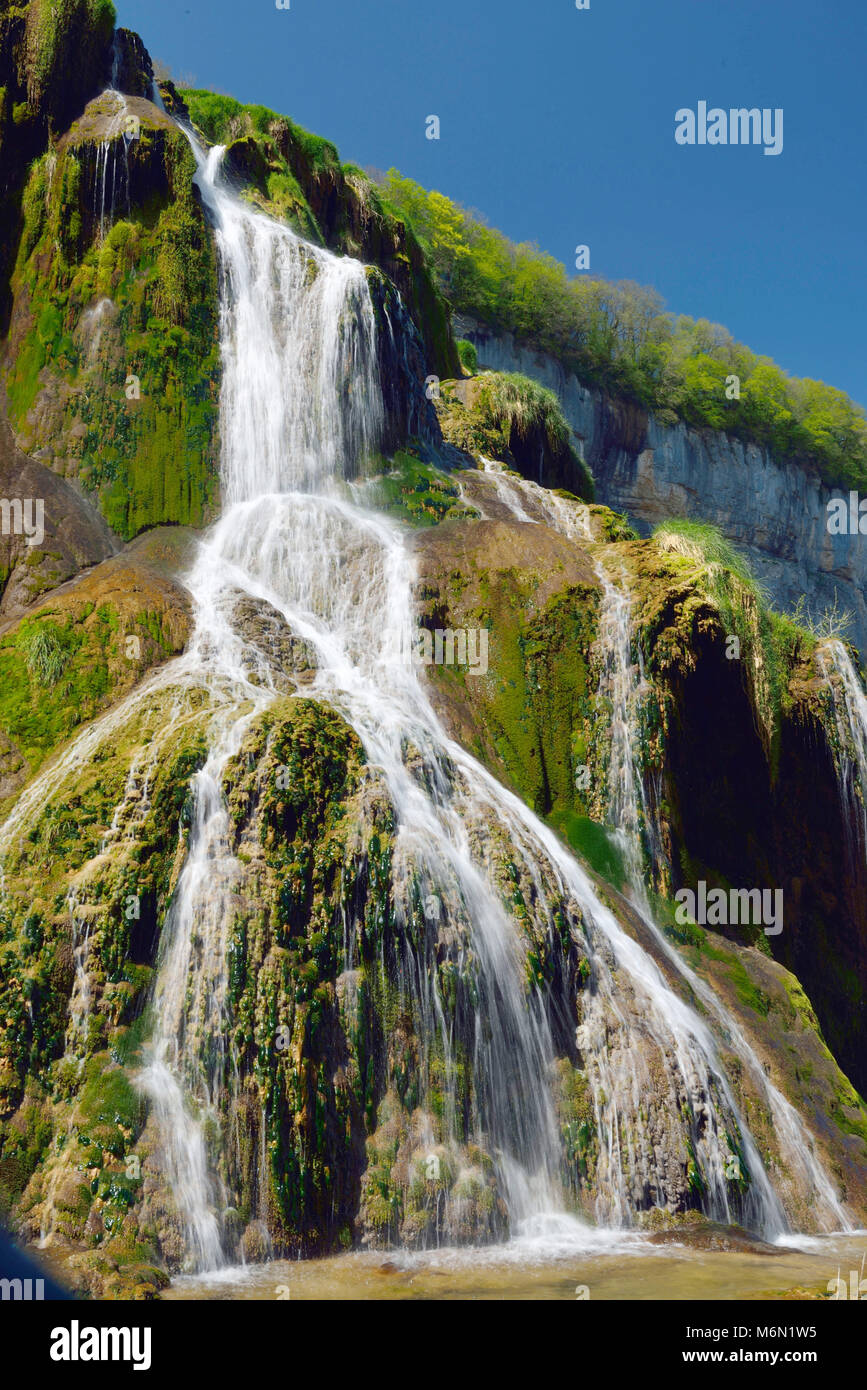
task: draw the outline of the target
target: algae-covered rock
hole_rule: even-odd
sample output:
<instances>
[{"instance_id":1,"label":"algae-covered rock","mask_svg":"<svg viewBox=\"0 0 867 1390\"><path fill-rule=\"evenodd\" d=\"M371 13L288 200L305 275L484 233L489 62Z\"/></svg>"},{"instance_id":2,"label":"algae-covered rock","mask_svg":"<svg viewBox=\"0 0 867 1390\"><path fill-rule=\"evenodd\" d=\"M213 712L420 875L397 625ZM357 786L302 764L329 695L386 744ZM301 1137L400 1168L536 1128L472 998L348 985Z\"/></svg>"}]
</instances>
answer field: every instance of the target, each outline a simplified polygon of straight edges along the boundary
<instances>
[{"instance_id":1,"label":"algae-covered rock","mask_svg":"<svg viewBox=\"0 0 867 1390\"><path fill-rule=\"evenodd\" d=\"M200 525L211 513L216 488L217 340L216 257L193 178L195 163L187 141L174 124L148 100L107 92L92 100L53 150L34 162L23 197L23 226L13 282L14 302L10 335L8 389L11 418L19 447L59 473L76 480L95 499L112 529L126 539L159 522Z\"/></svg>"},{"instance_id":2,"label":"algae-covered rock","mask_svg":"<svg viewBox=\"0 0 867 1390\"><path fill-rule=\"evenodd\" d=\"M163 533L156 531L81 576L53 590L49 599L28 608L25 617L0 635L0 730L6 742L0 758L0 790L7 796L82 724L117 702L154 666L183 650L190 628L189 598L182 586L173 577L187 538L182 531Z\"/></svg>"},{"instance_id":3,"label":"algae-covered rock","mask_svg":"<svg viewBox=\"0 0 867 1390\"><path fill-rule=\"evenodd\" d=\"M584 805L576 793L575 764L587 733L586 719L594 693L588 659L597 628L598 582L588 555L547 525L519 525L512 518L446 526L419 533L416 543L419 566L418 594L420 622L428 630L487 630L487 671L465 665L431 664L425 668L455 736L497 771L542 815L577 810ZM472 486L469 495L485 507L483 497Z\"/></svg>"}]
</instances>

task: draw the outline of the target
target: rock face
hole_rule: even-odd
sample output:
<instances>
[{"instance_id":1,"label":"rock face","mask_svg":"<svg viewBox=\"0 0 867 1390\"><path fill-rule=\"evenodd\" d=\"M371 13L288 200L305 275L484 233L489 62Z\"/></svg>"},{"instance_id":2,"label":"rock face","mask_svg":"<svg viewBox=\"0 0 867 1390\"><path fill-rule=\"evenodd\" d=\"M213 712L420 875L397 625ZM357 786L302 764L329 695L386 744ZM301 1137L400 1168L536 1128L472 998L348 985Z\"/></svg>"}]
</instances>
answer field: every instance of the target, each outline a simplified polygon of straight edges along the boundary
<instances>
[{"instance_id":1,"label":"rock face","mask_svg":"<svg viewBox=\"0 0 867 1390\"><path fill-rule=\"evenodd\" d=\"M50 137L64 130L89 99L104 86L111 72L111 47L114 13L110 0L35 0L29 4L0 4L0 226L0 324L6 320L9 308L7 283L18 235L18 200L29 163L45 148Z\"/></svg>"},{"instance_id":2,"label":"rock face","mask_svg":"<svg viewBox=\"0 0 867 1390\"><path fill-rule=\"evenodd\" d=\"M193 178L196 163L184 135L152 102L108 91L90 101L52 150L33 162L23 195L21 240L12 281L13 305L7 353L10 417L19 449L82 487L117 534L128 540L149 526L165 523L201 525L210 515L217 488L217 422L218 378L216 253ZM124 134L124 120L139 121L135 139Z\"/></svg>"},{"instance_id":3,"label":"rock face","mask_svg":"<svg viewBox=\"0 0 867 1390\"><path fill-rule=\"evenodd\" d=\"M809 614L816 620L833 605L851 612L854 620L850 636L863 653L867 651L867 541L860 535L829 536L826 526L828 500L840 492L823 487L817 479L795 465L779 463L765 450L714 431L665 424L633 403L614 399L597 390L588 389L550 357L520 344L509 334L497 336L479 324L455 318L455 332L475 345L481 366L500 371L516 371L536 379L557 393L580 449L595 478L598 500L618 511L625 511L642 535L665 518L688 517L710 521L746 552L758 580L766 586L776 607L789 612L803 595Z\"/></svg>"},{"instance_id":4,"label":"rock face","mask_svg":"<svg viewBox=\"0 0 867 1390\"><path fill-rule=\"evenodd\" d=\"M34 536L32 545L21 532L0 535L0 632L10 622L23 615L24 611L42 595L74 576L79 570L106 560L119 545L96 510L70 483L36 461L21 454L15 449L6 419L0 419L0 499L41 502L44 534L41 542ZM31 521L37 519L31 510Z\"/></svg>"},{"instance_id":5,"label":"rock face","mask_svg":"<svg viewBox=\"0 0 867 1390\"><path fill-rule=\"evenodd\" d=\"M137 1083L152 1019L146 1005L195 833L196 789L221 712L219 690L184 677L191 601L179 577L192 558L193 526L207 519L214 481L216 262L185 139L151 101L148 55L133 34L109 47L106 0L38 0L26 11L0 3L0 63L13 56L15 124L58 140L33 165L23 194L10 349L12 416L30 460L0 436L0 486L45 500L45 536L37 548L17 534L0 541L0 800L4 830L0 946L0 1213L31 1239L47 1228L89 1294L153 1297L189 1252L164 1134ZM520 512L506 503L514 478L496 470L438 475L417 453L447 451L423 382L428 371L457 371L447 312L413 236L331 147L270 113L214 98L198 111L229 121L230 165L248 197L370 265L390 447L415 445L385 477L382 506L414 520L418 615L425 629L491 632L490 667L469 674L446 664L428 672L430 693L446 727L572 845L621 924L685 996L690 994L665 946L623 897L623 854L605 822L613 727L628 703L604 684L606 561L629 582L634 627L629 661L644 661L635 737L662 854L651 865L662 931L737 1017L763 1068L807 1120L851 1210L864 1220L867 1111L837 1062L863 1087L867 874L863 853L847 862L834 717L809 634L760 627L751 590L741 597L746 636L743 667L726 661L726 614L709 587L706 563L635 536L604 507L582 508L580 532L529 488ZM507 1227L493 1132L479 1133L473 1117L490 1073L480 1061L480 973L470 906L446 888L438 898L400 840L400 805L353 730L315 684L316 653L275 606L239 591L232 616L257 680L257 656L274 676L273 700L245 725L221 774L226 854L208 862L228 877L216 917L190 943L220 971L181 970L185 1034L217 1100L208 1125L225 1253L252 1260L346 1248L502 1239ZM636 1168L629 1181L636 1217L659 1223L698 1214L704 1182L692 1139L708 1097L682 1077L668 1106L663 1050L626 971L602 1019L586 912L478 797L467 835L521 934L522 989L546 1015L555 1049L550 1085L565 1188L589 1215L610 1181L592 1077L597 1046L626 1061L667 1177L664 1209ZM511 343L477 336L482 360L539 378L555 388L601 487L645 529L672 511L713 515L783 587L801 568L821 600L820 575L857 584L856 556L809 549L797 509L812 506L809 479L721 436L670 427L581 386ZM478 408L492 377L443 392L446 440L578 493L566 426L520 432L511 416ZM670 892L701 875L714 882L783 884L788 911L783 938L677 929ZM755 1077L745 1074L721 1027L721 1060L773 1179L786 1182L784 1153ZM131 146L119 131L117 93L93 94L112 75L142 127ZM420 787L431 774L423 748L407 737L405 767ZM629 1148L645 1124L621 1113L616 1132ZM813 1192L805 1187L789 1210L806 1229ZM116 215L101 216L108 170ZM455 783L464 775L452 760L436 774ZM212 985L220 1019L199 1009ZM128 371L141 381L142 398L124 393ZM80 73L71 66L74 39L84 38ZM8 135L8 97L0 103L0 141Z\"/></svg>"},{"instance_id":6,"label":"rock face","mask_svg":"<svg viewBox=\"0 0 867 1390\"><path fill-rule=\"evenodd\" d=\"M113 50L113 60L112 85L122 92L135 96L151 98L152 93L153 69L150 57L139 35L133 31L124 28L116 29Z\"/></svg>"}]
</instances>

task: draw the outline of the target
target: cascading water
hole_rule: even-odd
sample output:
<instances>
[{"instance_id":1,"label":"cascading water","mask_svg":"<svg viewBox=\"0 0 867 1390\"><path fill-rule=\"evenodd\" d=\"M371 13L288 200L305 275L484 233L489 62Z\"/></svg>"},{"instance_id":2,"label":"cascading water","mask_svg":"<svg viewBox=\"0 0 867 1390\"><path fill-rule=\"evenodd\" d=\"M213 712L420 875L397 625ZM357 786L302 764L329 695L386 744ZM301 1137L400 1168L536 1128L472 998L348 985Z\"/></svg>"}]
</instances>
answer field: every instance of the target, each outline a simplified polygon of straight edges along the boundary
<instances>
[{"instance_id":1,"label":"cascading water","mask_svg":"<svg viewBox=\"0 0 867 1390\"><path fill-rule=\"evenodd\" d=\"M473 861L467 829L451 788L446 748L412 667L411 566L400 531L348 505L337 486L376 446L383 424L376 367L375 325L363 266L305 244L286 229L249 210L218 185L220 150L200 159L199 182L215 226L222 271L223 389L221 407L225 511L189 580L198 615L190 653L211 681L230 687L250 709L241 717L229 707L195 787L196 808L188 858L164 932L155 1000L156 1032L142 1083L176 1137L168 1162L199 1264L219 1259L200 1124L182 1103L184 1088L212 1110L230 1064L219 1043L224 1036L226 898L233 872L218 789L221 771L254 716L275 694L271 673L261 669L255 687L245 678L251 655L231 624L239 592L268 600L318 652L319 672L315 689L345 714L362 738L370 761L383 769L398 818L395 878L420 881L471 935L479 965L479 1020L475 1057L477 1122L500 1155L501 1178L514 1219L557 1206L558 1139L551 1094L539 1081L549 1068L553 1049L542 1009L525 1007L519 942L498 898ZM407 738L422 752L432 795L404 765ZM418 999L421 1012L437 1028L438 1001Z\"/></svg>"},{"instance_id":2,"label":"cascading water","mask_svg":"<svg viewBox=\"0 0 867 1390\"><path fill-rule=\"evenodd\" d=\"M720 1026L722 1037L744 1065L773 1117L775 1131L790 1172L796 1174L801 1191L811 1194L816 1220L824 1230L852 1230L852 1223L816 1153L814 1143L797 1112L770 1081L739 1026L710 989L681 958L656 925L645 886L645 862L658 863L662 852L654 817L647 801L637 748L641 705L646 689L641 653L634 662L629 585L624 571L614 585L600 558L594 564L602 591L597 646L600 664L600 698L611 709L611 744L608 764L607 819L621 852L635 906L667 958ZM494 463L486 462L493 475L498 498L520 521L543 521L568 536L586 541L593 539L588 513L524 480L505 477ZM838 643L831 644L832 658L842 677L850 743L857 751L855 762L863 777L867 771L867 702L844 648ZM708 1060L730 1107L736 1109L712 1041ZM747 1128L738 1116L751 1171L762 1164ZM537 516L529 515L524 505L531 501ZM781 1211L775 1194L772 1202ZM862 787L867 793L867 776Z\"/></svg>"},{"instance_id":3,"label":"cascading water","mask_svg":"<svg viewBox=\"0 0 867 1390\"><path fill-rule=\"evenodd\" d=\"M839 741L838 762L839 781L848 827L860 827L860 832L853 836L848 847L851 856L867 854L867 699L848 652L841 641L833 638L820 647L818 657L832 700Z\"/></svg>"},{"instance_id":4,"label":"cascading water","mask_svg":"<svg viewBox=\"0 0 867 1390\"><path fill-rule=\"evenodd\" d=\"M512 1230L563 1208L558 1127L549 1085L554 1050L544 1000L524 987L526 945L477 849L497 826L523 858L542 932L554 933L554 902L565 902L570 925L589 951L595 981L578 1040L592 1081L601 1152L596 1217L614 1226L629 1222L637 1206L675 1199L646 1115L652 1065L666 1078L658 1108L673 1148L685 1105L692 1117L690 1139L707 1185L706 1209L724 1221L738 1217L770 1234L786 1229L785 1217L730 1096L707 1029L667 987L660 973L596 898L588 879L550 833L459 747L446 738L412 666L412 565L401 530L350 505L338 486L376 446L382 421L372 313L363 266L319 251L241 203L219 185L220 150L199 158L199 183L216 229L222 274L222 421L224 513L189 580L199 614L192 646L212 680L234 688L256 710L268 697L270 678L252 688L243 673L249 657L230 617L239 591L267 600L318 653L314 690L343 713L362 739L369 762L383 770L397 819L394 871L398 914L402 884L419 881L472 946L479 993L474 1066L474 1132L495 1154ZM215 1231L203 1219L213 1208L199 1128L180 1102L183 1087L212 1108L229 1063L215 1042L224 1036L226 894L233 879L218 791L220 772L252 716L228 714L197 784L197 809L189 857L165 931L155 1011L159 1020L145 1085L185 1140L173 1164L183 1209L196 1215L193 1237L200 1261L215 1261ZM416 1011L428 1033L439 1031L447 1060L453 1049L435 983L412 987ZM746 1146L752 1180L743 1198L731 1196L725 1168L736 1133ZM631 1014L617 1002L625 975L636 1004ZM422 777L407 757L407 746L421 754Z\"/></svg>"},{"instance_id":5,"label":"cascading water","mask_svg":"<svg viewBox=\"0 0 867 1390\"><path fill-rule=\"evenodd\" d=\"M61 781L159 688L205 689L212 709L207 759L193 782L193 811L186 858L161 935L153 1006L154 1028L139 1083L150 1099L192 1265L208 1269L225 1261L219 1215L224 1202L212 1151L222 1143L220 1101L238 1086L229 1030L227 967L231 897L238 877L221 790L224 772L250 726L283 688L264 655L245 638L235 619L239 596L269 603L316 652L316 681L306 690L339 710L361 739L369 765L380 772L395 814L393 873L396 921L409 919L415 894L435 903L426 957L404 952L398 984L411 1002L423 1056L437 1047L444 1060L443 1127L455 1146L471 1138L493 1156L512 1234L542 1229L553 1219L578 1242L592 1238L588 1227L567 1217L559 1123L550 1082L555 1058L551 997L527 985L529 938L553 942L565 931L586 955L590 975L575 1043L591 1087L598 1146L595 1215L601 1225L628 1226L642 1208L682 1206L687 1164L702 1174L702 1206L712 1218L741 1221L770 1237L787 1229L785 1214L731 1095L710 1031L598 898L587 875L547 828L443 731L414 665L413 560L401 528L352 504L344 486L375 452L383 427L374 317L364 266L310 245L237 199L220 184L220 150L205 155L192 140L198 163L197 180L215 229L221 270L223 515L201 548L188 582L196 623L187 652L82 735L22 797L2 833L8 842ZM444 928L461 963L474 977L475 1008L465 1025L471 1041L472 1099L468 1116L455 1104L456 1044L431 958ZM618 814L629 845L639 819L629 800L637 786L630 747L621 617L610 623L620 750ZM519 489L558 526L588 535L582 511L525 483ZM504 843L527 890L524 924L510 910L495 867ZM658 933L663 948L700 998L713 997ZM735 1146L747 1157L748 1181L733 1186L726 1173ZM347 922L345 972L355 963L355 924ZM520 485L504 479L503 499Z\"/></svg>"}]
</instances>

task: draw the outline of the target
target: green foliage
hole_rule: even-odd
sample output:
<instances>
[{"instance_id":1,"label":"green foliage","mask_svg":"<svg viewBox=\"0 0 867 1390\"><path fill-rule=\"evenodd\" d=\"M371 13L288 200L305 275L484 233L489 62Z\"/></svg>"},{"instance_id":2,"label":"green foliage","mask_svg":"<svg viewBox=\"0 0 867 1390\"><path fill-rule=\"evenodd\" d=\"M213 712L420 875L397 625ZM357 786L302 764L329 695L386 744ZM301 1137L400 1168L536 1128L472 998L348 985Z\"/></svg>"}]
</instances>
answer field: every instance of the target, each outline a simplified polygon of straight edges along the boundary
<instances>
[{"instance_id":1,"label":"green foliage","mask_svg":"<svg viewBox=\"0 0 867 1390\"><path fill-rule=\"evenodd\" d=\"M422 462L411 454L399 451L392 461L392 469L367 484L373 504L382 510L399 515L415 527L433 526L445 520L477 518L479 513L461 502L460 487L448 474Z\"/></svg>"},{"instance_id":2,"label":"green foliage","mask_svg":"<svg viewBox=\"0 0 867 1390\"><path fill-rule=\"evenodd\" d=\"M384 180L383 196L410 221L453 307L500 331L508 331L557 358L584 380L633 399L667 419L721 429L816 470L826 484L867 488L867 418L863 409L842 392L817 380L791 378L767 357L757 356L719 325L666 312L658 292L628 281L613 283L591 275L568 276L564 266L532 244L516 244L437 191L429 192L392 168ZM740 399L726 399L726 377L739 376Z\"/></svg>"},{"instance_id":3,"label":"green foliage","mask_svg":"<svg viewBox=\"0 0 867 1390\"><path fill-rule=\"evenodd\" d=\"M474 345L470 341L459 339L456 343L461 363L466 372L474 374L478 371L478 362L477 351Z\"/></svg>"},{"instance_id":4,"label":"green foliage","mask_svg":"<svg viewBox=\"0 0 867 1390\"><path fill-rule=\"evenodd\" d=\"M653 531L654 539L665 549L699 565L707 591L717 606L728 634L737 636L741 645L741 657L752 672L753 693L762 722L769 733L778 731L781 712L788 702L788 681L794 668L816 646L816 636L793 618L774 612L770 607L767 593L754 577L746 557L713 525L688 519L673 519L660 523Z\"/></svg>"},{"instance_id":5,"label":"green foliage","mask_svg":"<svg viewBox=\"0 0 867 1390\"><path fill-rule=\"evenodd\" d=\"M39 685L48 687L56 685L66 667L74 648L67 635L56 623L48 621L40 624L29 631L19 641L25 656L28 670Z\"/></svg>"},{"instance_id":6,"label":"green foliage","mask_svg":"<svg viewBox=\"0 0 867 1390\"><path fill-rule=\"evenodd\" d=\"M499 425L508 441L514 428L519 437L525 437L536 429L543 434L553 454L569 447L570 430L556 394L523 375L508 373L490 373L485 376L476 403L487 423Z\"/></svg>"}]
</instances>

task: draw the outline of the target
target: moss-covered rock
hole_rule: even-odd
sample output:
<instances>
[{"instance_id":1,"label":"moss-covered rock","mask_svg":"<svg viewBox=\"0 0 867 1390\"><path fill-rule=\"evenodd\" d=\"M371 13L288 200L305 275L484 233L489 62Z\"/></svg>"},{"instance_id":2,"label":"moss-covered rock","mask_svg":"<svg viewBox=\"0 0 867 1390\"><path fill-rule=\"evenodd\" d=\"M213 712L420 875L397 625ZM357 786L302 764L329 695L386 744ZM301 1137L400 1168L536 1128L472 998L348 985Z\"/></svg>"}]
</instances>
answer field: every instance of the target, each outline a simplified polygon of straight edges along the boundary
<instances>
[{"instance_id":1,"label":"moss-covered rock","mask_svg":"<svg viewBox=\"0 0 867 1390\"><path fill-rule=\"evenodd\" d=\"M155 665L178 653L186 643L190 622L188 594L170 576L186 539L181 531L156 532L69 584L54 591L50 599L29 609L26 617L0 637L0 731L5 743L0 758L0 792L4 800L83 724L114 704Z\"/></svg>"},{"instance_id":2,"label":"moss-covered rock","mask_svg":"<svg viewBox=\"0 0 867 1390\"><path fill-rule=\"evenodd\" d=\"M23 227L13 283L15 298L10 339L8 389L11 416L20 447L62 474L76 479L96 498L110 526L125 539L162 522L200 525L211 513L216 488L217 352L217 294L215 250L192 179L196 167L187 141L167 117L143 98L121 98L109 92L91 102L54 149L34 163L23 197ZM127 114L141 122L139 138L128 138L122 129Z\"/></svg>"},{"instance_id":3,"label":"moss-covered rock","mask_svg":"<svg viewBox=\"0 0 867 1390\"><path fill-rule=\"evenodd\" d=\"M593 477L578 455L572 441L573 436L556 395L529 378L517 374L485 372L470 379L442 382L436 404L444 439L457 448L473 456L499 460L529 479L549 487L564 488L589 501L593 498Z\"/></svg>"},{"instance_id":4,"label":"moss-covered rock","mask_svg":"<svg viewBox=\"0 0 867 1390\"><path fill-rule=\"evenodd\" d=\"M0 200L0 325L5 326L10 309L9 280L18 242L21 192L28 166L70 122L107 81L111 67L110 51L116 12L110 0L8 0L0 9L0 153L4 174Z\"/></svg>"},{"instance_id":5,"label":"moss-covered rock","mask_svg":"<svg viewBox=\"0 0 867 1390\"><path fill-rule=\"evenodd\" d=\"M466 666L430 664L426 669L454 734L521 794L540 815L587 815L588 805L576 781L576 767L583 762L594 690L589 668L599 600L598 582L588 555L549 527L520 525L511 520L483 521L442 526L418 535L420 622L428 631L482 629L488 630L488 671L476 673ZM486 506L478 480L467 495Z\"/></svg>"}]
</instances>

